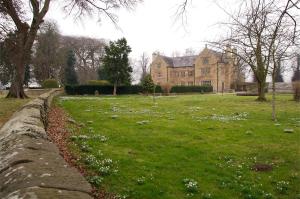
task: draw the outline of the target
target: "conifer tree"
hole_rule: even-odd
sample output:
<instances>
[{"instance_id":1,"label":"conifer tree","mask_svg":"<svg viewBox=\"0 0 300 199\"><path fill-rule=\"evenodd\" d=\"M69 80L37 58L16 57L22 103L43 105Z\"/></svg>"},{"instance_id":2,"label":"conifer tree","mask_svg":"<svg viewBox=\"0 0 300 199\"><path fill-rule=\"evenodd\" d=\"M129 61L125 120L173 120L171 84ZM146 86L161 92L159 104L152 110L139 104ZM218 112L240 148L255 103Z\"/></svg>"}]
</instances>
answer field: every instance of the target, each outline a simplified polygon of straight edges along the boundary
<instances>
[{"instance_id":1,"label":"conifer tree","mask_svg":"<svg viewBox=\"0 0 300 199\"><path fill-rule=\"evenodd\" d=\"M73 51L74 50L69 50L67 54L67 64L65 70L65 84L68 85L74 85L78 84L77 75L75 70L75 66L76 60L75 55Z\"/></svg>"}]
</instances>

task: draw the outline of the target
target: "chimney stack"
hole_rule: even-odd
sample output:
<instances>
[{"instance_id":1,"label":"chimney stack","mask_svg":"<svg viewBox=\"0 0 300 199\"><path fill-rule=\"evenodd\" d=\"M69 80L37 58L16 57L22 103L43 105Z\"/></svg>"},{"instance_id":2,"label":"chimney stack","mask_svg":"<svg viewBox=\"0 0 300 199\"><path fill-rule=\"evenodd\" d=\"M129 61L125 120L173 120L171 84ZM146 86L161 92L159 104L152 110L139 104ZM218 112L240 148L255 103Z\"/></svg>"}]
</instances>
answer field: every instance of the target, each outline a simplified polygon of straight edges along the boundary
<instances>
[{"instance_id":1,"label":"chimney stack","mask_svg":"<svg viewBox=\"0 0 300 199\"><path fill-rule=\"evenodd\" d=\"M159 52L155 52L153 53L152 54L152 62L159 56Z\"/></svg>"}]
</instances>

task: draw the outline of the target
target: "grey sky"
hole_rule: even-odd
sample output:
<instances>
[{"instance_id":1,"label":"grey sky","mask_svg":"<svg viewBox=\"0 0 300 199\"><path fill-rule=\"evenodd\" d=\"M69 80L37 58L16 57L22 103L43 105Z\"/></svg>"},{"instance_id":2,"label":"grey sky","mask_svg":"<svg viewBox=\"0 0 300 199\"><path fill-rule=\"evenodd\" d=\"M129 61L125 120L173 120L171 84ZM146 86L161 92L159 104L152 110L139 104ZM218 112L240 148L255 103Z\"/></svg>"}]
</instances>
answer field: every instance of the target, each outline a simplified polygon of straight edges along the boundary
<instances>
[{"instance_id":1,"label":"grey sky","mask_svg":"<svg viewBox=\"0 0 300 199\"><path fill-rule=\"evenodd\" d=\"M229 32L219 23L229 21L229 16L222 10L226 10L231 13L243 1L239 0L194 0L191 5L187 8L187 24L182 26L181 20L175 21L175 14L179 4L184 0L144 0L144 2L138 5L135 10L131 11L122 9L115 12L119 18L118 26L122 29L118 30L109 19L102 15L102 21L98 23L97 18L86 17L80 21L75 21L71 16L67 16L63 13L60 5L53 3L46 17L48 19L54 20L58 23L61 33L65 35L87 36L94 38L101 38L109 40L115 40L124 36L132 48L132 52L130 56L133 60L137 60L144 51L150 58L154 51L158 51L166 55L171 56L173 52L177 52L184 53L187 48L193 48L198 53L204 48L206 41L215 41L223 35ZM290 81L290 72L285 79Z\"/></svg>"},{"instance_id":2,"label":"grey sky","mask_svg":"<svg viewBox=\"0 0 300 199\"><path fill-rule=\"evenodd\" d=\"M175 51L183 52L188 48L192 47L198 52L204 47L205 43L204 41L216 39L220 32L220 28L217 23L224 20L227 16L212 0L203 0L193 1L192 5L188 8L188 23L183 27L180 20L174 23L176 10L179 4L183 0L144 0L144 3L138 5L134 11L120 10L116 12L119 17L119 25L121 30L116 29L112 23L107 18L103 18L101 23L97 22L96 18L91 18L87 17L81 21L74 22L73 18L65 16L58 5L53 4L46 18L53 19L58 22L62 34L84 36L114 40L123 37L127 39L133 51L131 57L136 58L145 51L150 56L153 52L158 50L170 56ZM226 0L225 5L232 4L233 0Z\"/></svg>"}]
</instances>

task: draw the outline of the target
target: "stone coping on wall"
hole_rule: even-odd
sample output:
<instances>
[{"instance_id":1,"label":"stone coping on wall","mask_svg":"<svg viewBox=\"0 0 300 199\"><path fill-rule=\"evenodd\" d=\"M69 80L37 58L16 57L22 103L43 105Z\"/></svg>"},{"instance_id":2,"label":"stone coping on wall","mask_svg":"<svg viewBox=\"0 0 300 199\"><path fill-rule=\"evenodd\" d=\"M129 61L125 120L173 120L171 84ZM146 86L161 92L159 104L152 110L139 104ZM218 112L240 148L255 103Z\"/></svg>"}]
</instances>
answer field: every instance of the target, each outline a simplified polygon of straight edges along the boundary
<instances>
[{"instance_id":1,"label":"stone coping on wall","mask_svg":"<svg viewBox=\"0 0 300 199\"><path fill-rule=\"evenodd\" d=\"M75 168L69 166L62 157L57 147L49 139L45 130L47 123L47 111L54 96L60 93L60 90L51 90L26 104L9 119L0 130L0 199L30 198L34 199L39 198L64 198L75 198L90 199L93 197L90 196L91 186Z\"/></svg>"}]
</instances>

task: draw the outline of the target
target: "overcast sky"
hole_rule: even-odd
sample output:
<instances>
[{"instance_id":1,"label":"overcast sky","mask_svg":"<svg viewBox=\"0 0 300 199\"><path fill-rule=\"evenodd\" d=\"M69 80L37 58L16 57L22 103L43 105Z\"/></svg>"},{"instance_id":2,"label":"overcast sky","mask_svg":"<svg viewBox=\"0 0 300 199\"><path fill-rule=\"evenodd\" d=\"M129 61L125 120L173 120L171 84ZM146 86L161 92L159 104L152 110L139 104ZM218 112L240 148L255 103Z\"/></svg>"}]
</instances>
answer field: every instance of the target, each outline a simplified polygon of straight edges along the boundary
<instances>
[{"instance_id":1,"label":"overcast sky","mask_svg":"<svg viewBox=\"0 0 300 199\"><path fill-rule=\"evenodd\" d=\"M144 51L150 58L153 52L158 51L168 56L172 56L172 52L177 52L184 53L187 48L193 48L197 54L205 47L206 41L215 41L228 31L219 23L229 21L229 17L223 10L233 13L241 2L240 0L195 0L187 7L187 23L183 26L181 19L176 21L176 11L179 5L184 0L144 0L144 2L138 5L134 10L130 11L122 9L115 12L119 18L118 24L121 29L117 29L111 21L103 15L100 23L97 18L86 17L80 21L76 21L70 16L66 16L59 5L52 3L50 10L47 14L46 19L50 19L56 21L62 34L67 35L82 36L110 40L114 40L125 37L132 49L131 58L136 61ZM290 81L290 72L284 79Z\"/></svg>"},{"instance_id":2,"label":"overcast sky","mask_svg":"<svg viewBox=\"0 0 300 199\"><path fill-rule=\"evenodd\" d=\"M214 0L202 0L194 1L188 8L187 17L188 21L186 25L182 26L181 20L175 21L175 14L179 4L184 0L144 0L144 2L138 5L133 11L123 10L119 10L115 13L119 16L119 26L122 30L118 30L107 18L103 17L101 23L97 22L97 18L90 18L88 17L81 21L76 21L71 17L64 14L58 5L53 4L47 16L48 19L53 19L58 23L61 33L67 35L87 36L97 38L102 38L110 40L115 40L124 36L132 48L132 52L131 57L136 58L146 51L150 57L153 51L159 51L171 56L174 51L184 52L188 48L194 48L198 53L205 45L205 41L216 39L220 34L218 22L224 21L228 18L224 12L214 3ZM223 6L226 5L234 4L235 0L223 0Z\"/></svg>"}]
</instances>

